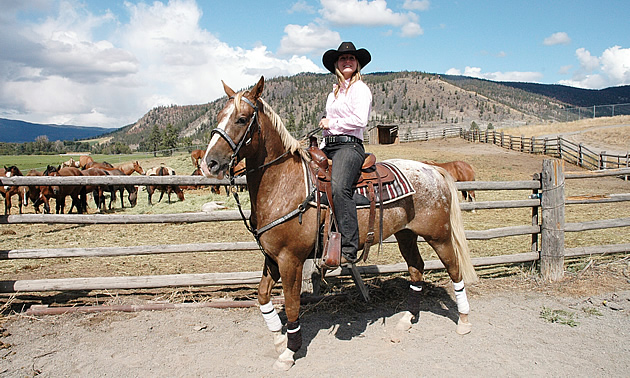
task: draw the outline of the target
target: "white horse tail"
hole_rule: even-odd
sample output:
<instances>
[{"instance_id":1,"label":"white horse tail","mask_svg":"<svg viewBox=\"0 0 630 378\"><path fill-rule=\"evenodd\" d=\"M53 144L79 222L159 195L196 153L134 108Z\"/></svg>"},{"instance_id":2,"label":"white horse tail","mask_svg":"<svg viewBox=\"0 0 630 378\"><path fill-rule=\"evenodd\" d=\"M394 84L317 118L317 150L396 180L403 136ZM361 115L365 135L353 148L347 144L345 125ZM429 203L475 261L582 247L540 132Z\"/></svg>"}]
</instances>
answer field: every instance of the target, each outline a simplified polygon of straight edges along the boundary
<instances>
[{"instance_id":1,"label":"white horse tail","mask_svg":"<svg viewBox=\"0 0 630 378\"><path fill-rule=\"evenodd\" d=\"M451 241L457 258L460 272L465 283L469 284L477 282L478 278L471 260L468 246L465 234L459 201L458 192L453 179L443 168L435 166L445 179L449 188L451 201L450 211Z\"/></svg>"}]
</instances>

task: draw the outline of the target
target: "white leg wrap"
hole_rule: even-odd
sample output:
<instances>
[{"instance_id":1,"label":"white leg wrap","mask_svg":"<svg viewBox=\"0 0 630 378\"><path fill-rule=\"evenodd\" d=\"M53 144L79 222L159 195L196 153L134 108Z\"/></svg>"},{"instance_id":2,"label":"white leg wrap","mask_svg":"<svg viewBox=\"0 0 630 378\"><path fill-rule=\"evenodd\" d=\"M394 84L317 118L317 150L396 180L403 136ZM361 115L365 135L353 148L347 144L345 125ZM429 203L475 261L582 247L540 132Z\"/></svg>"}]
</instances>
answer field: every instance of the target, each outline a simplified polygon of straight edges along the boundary
<instances>
[{"instance_id":1,"label":"white leg wrap","mask_svg":"<svg viewBox=\"0 0 630 378\"><path fill-rule=\"evenodd\" d=\"M282 353L287 347L288 338L286 334L284 334L280 331L275 331L273 332L274 342L274 346L277 353Z\"/></svg>"},{"instance_id":2,"label":"white leg wrap","mask_svg":"<svg viewBox=\"0 0 630 378\"><path fill-rule=\"evenodd\" d=\"M273 368L276 370L282 371L286 371L290 369L294 364L294 352L287 348L278 358L274 363Z\"/></svg>"},{"instance_id":3,"label":"white leg wrap","mask_svg":"<svg viewBox=\"0 0 630 378\"><path fill-rule=\"evenodd\" d=\"M266 304L259 306L264 319L270 331L275 332L281 331L282 327L282 323L280 319L276 310L271 301Z\"/></svg>"},{"instance_id":4,"label":"white leg wrap","mask_svg":"<svg viewBox=\"0 0 630 378\"><path fill-rule=\"evenodd\" d=\"M455 296L458 309L458 312L462 314L468 314L470 310L469 304L467 298L463 279L462 281L457 283L453 281L453 287L455 292Z\"/></svg>"}]
</instances>

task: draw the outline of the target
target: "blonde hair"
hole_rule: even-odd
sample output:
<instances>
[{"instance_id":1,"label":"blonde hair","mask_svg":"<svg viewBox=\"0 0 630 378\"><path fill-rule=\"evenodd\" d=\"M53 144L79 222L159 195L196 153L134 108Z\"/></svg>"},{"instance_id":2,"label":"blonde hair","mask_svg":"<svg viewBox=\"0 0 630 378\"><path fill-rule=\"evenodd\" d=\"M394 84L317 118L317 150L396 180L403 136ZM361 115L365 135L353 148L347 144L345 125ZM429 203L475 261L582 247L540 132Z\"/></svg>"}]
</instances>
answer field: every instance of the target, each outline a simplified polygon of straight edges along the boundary
<instances>
[{"instance_id":1,"label":"blonde hair","mask_svg":"<svg viewBox=\"0 0 630 378\"><path fill-rule=\"evenodd\" d=\"M335 75L337 79L337 84L334 90L334 95L336 99L341 88L345 84L346 79L338 68L335 62ZM360 72L361 66L357 61L357 69L352 75L349 82L347 90L349 89L351 85L358 81L363 79Z\"/></svg>"}]
</instances>

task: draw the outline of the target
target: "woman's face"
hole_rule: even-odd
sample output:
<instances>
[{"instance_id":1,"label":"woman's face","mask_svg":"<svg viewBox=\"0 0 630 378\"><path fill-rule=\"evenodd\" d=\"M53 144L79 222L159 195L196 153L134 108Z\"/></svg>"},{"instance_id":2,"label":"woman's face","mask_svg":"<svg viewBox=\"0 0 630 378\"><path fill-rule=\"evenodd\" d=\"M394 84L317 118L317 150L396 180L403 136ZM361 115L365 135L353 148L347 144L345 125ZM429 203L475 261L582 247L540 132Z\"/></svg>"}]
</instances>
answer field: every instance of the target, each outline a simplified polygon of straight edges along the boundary
<instances>
[{"instance_id":1,"label":"woman's face","mask_svg":"<svg viewBox=\"0 0 630 378\"><path fill-rule=\"evenodd\" d=\"M345 79L349 79L356 70L357 70L358 64L357 60L355 56L351 54L344 54L340 55L337 61L337 67L344 77Z\"/></svg>"}]
</instances>

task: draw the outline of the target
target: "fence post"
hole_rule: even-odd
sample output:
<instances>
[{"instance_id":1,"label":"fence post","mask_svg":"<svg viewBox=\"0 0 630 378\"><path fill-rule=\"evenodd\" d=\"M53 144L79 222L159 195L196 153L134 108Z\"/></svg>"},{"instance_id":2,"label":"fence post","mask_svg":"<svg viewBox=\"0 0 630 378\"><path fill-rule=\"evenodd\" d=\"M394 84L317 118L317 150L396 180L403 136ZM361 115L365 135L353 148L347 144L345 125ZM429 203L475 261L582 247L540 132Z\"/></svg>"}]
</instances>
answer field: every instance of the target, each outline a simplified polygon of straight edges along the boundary
<instances>
[{"instance_id":1,"label":"fence post","mask_svg":"<svg viewBox=\"0 0 630 378\"><path fill-rule=\"evenodd\" d=\"M562 160L565 160L563 159L562 144L562 136L558 136L557 141L557 149L558 149L557 153L557 157Z\"/></svg>"},{"instance_id":2,"label":"fence post","mask_svg":"<svg viewBox=\"0 0 630 378\"><path fill-rule=\"evenodd\" d=\"M604 169L606 168L605 159L604 154L605 156L606 151L601 151L599 155L598 168L599 170Z\"/></svg>"},{"instance_id":3,"label":"fence post","mask_svg":"<svg viewBox=\"0 0 630 378\"><path fill-rule=\"evenodd\" d=\"M563 275L564 257L564 234L565 220L564 187L565 180L564 175L564 161L556 159L544 159L543 164L541 185L542 191L541 206L542 212L541 235L541 257L540 262L541 275L545 280L556 281L562 279Z\"/></svg>"},{"instance_id":4,"label":"fence post","mask_svg":"<svg viewBox=\"0 0 630 378\"><path fill-rule=\"evenodd\" d=\"M535 154L535 151L536 137L534 136L531 137L530 154Z\"/></svg>"},{"instance_id":5,"label":"fence post","mask_svg":"<svg viewBox=\"0 0 630 378\"><path fill-rule=\"evenodd\" d=\"M539 253L539 248L538 233L532 233L531 238L531 251L535 253ZM539 226L539 206L532 206L532 226ZM540 198L539 189L533 189L533 193L531 197L534 198ZM540 173L535 173L532 179L536 181L541 181L541 177Z\"/></svg>"},{"instance_id":6,"label":"fence post","mask_svg":"<svg viewBox=\"0 0 630 378\"><path fill-rule=\"evenodd\" d=\"M579 167L583 167L583 150L582 152L583 145L584 144L580 143L578 145L578 162L577 162Z\"/></svg>"},{"instance_id":7,"label":"fence post","mask_svg":"<svg viewBox=\"0 0 630 378\"><path fill-rule=\"evenodd\" d=\"M500 145L503 149L504 145L504 133L505 132L501 131L500 136Z\"/></svg>"}]
</instances>

